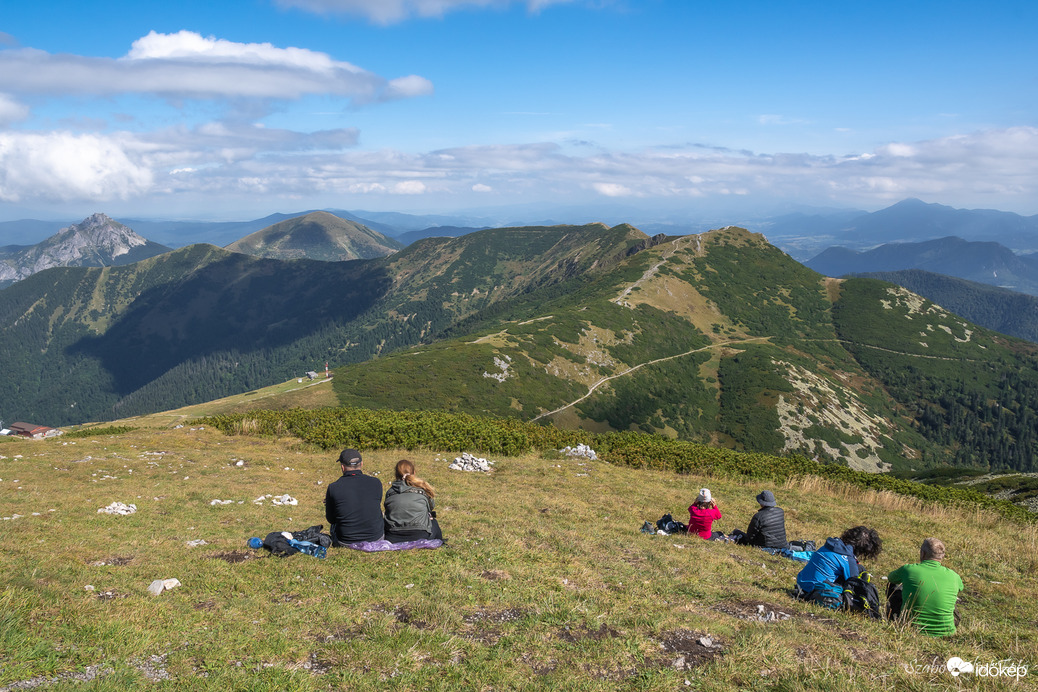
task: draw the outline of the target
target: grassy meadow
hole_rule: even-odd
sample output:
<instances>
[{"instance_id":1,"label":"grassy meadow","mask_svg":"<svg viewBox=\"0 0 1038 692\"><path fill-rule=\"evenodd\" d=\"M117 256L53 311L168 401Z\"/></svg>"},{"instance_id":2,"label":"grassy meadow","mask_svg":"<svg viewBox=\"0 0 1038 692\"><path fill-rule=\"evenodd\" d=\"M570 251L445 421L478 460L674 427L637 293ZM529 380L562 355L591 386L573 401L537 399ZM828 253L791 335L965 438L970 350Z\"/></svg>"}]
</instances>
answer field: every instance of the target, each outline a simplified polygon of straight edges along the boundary
<instances>
[{"instance_id":1,"label":"grassy meadow","mask_svg":"<svg viewBox=\"0 0 1038 692\"><path fill-rule=\"evenodd\" d=\"M789 537L820 541L860 522L875 527L884 538L884 551L871 567L877 577L917 557L922 537L937 535L949 546L947 565L961 574L968 588L959 607L964 619L957 635L942 639L793 601L788 594L800 564L747 547L639 532L643 522L670 513L683 522L700 486L711 487L724 516L715 529L745 529L763 485L756 481L635 469L550 454L498 459L489 475L448 470L455 453L366 451L364 470L389 483L395 461L406 456L436 488L439 520L449 541L442 549L368 554L334 548L323 561L303 555L280 559L246 547L248 537L322 524L324 488L340 474L334 454L289 438L234 437L191 422L181 428L145 427L117 435L37 442L0 440L0 689L471 690L728 690L732 689L845 690L1033 689L1038 678L1038 530L988 512L929 505L891 493L868 491L807 477L773 488L786 512ZM952 676L943 663L954 655L977 664L1008 660L1037 668L1020 677ZM182 585L154 597L146 591L152 580L177 578ZM137 512L126 517L97 512L114 502L135 503ZM270 497L285 493L299 504L274 506Z\"/></svg>"}]
</instances>

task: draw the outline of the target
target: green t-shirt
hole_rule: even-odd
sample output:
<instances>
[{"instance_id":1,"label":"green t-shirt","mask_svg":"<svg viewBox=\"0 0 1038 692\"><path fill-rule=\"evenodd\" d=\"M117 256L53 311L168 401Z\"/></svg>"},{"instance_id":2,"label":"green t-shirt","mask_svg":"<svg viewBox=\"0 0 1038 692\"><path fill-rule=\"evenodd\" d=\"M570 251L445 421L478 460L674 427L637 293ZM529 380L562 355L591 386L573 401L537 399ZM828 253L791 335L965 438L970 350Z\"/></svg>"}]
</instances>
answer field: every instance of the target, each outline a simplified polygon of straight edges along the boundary
<instances>
[{"instance_id":1,"label":"green t-shirt","mask_svg":"<svg viewBox=\"0 0 1038 692\"><path fill-rule=\"evenodd\" d=\"M936 560L927 560L919 563L905 565L888 574L888 581L892 584L902 584L903 608L902 612L910 612L912 620L922 632L936 636L955 634L954 611L958 593L965 588L959 575Z\"/></svg>"}]
</instances>

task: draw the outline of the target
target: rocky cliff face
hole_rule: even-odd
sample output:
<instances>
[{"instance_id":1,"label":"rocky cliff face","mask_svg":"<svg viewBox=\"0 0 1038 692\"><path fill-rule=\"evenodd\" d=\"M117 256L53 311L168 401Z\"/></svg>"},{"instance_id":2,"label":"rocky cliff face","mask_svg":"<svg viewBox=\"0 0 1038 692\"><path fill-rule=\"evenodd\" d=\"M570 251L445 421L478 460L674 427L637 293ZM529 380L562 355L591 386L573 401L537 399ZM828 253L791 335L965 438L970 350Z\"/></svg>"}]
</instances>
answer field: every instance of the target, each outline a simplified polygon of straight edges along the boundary
<instances>
[{"instance_id":1,"label":"rocky cliff face","mask_svg":"<svg viewBox=\"0 0 1038 692\"><path fill-rule=\"evenodd\" d=\"M165 252L170 248L149 241L136 233L131 229L100 212L89 217L82 222L63 229L53 236L33 246L16 248L0 255L0 287L13 283L45 269L61 266L106 266L126 264Z\"/></svg>"}]
</instances>

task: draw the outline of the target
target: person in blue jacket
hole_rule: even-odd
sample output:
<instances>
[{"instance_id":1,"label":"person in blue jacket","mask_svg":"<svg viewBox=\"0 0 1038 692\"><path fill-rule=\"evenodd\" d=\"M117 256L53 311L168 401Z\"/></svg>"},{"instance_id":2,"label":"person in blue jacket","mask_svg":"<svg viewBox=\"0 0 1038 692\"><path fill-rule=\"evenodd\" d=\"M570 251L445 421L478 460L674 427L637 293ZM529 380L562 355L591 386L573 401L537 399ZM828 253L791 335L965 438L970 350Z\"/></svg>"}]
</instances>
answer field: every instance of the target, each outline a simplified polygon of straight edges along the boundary
<instances>
[{"instance_id":1,"label":"person in blue jacket","mask_svg":"<svg viewBox=\"0 0 1038 692\"><path fill-rule=\"evenodd\" d=\"M838 608L842 603L843 586L847 579L858 576L864 570L858 561L872 559L879 555L882 549L882 541L877 531L864 526L856 526L845 531L840 538L829 537L823 547L814 553L808 562L797 576L794 593L799 598L816 602L830 608Z\"/></svg>"}]
</instances>

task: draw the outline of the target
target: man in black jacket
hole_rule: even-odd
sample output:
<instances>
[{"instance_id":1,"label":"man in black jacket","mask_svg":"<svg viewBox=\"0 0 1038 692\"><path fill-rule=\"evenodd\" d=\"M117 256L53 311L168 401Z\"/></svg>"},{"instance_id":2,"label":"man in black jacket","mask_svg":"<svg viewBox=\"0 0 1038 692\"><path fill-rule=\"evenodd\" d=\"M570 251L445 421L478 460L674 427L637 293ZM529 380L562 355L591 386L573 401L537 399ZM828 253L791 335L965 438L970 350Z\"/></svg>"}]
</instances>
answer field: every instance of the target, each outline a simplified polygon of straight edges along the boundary
<instances>
[{"instance_id":1,"label":"man in black jacket","mask_svg":"<svg viewBox=\"0 0 1038 692\"><path fill-rule=\"evenodd\" d=\"M381 540L384 530L384 520L381 508L382 494L381 480L361 473L362 459L360 453L353 449L346 449L340 454L339 461L343 475L328 486L325 499L326 519L330 523L333 545L340 546L345 544Z\"/></svg>"},{"instance_id":2,"label":"man in black jacket","mask_svg":"<svg viewBox=\"0 0 1038 692\"><path fill-rule=\"evenodd\" d=\"M764 490L756 498L761 508L752 517L746 532L738 542L742 544L768 548L783 549L788 546L784 521L784 511L778 507L773 491Z\"/></svg>"}]
</instances>

